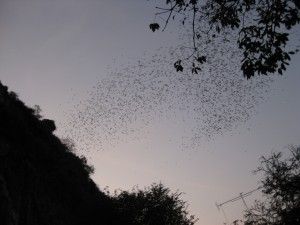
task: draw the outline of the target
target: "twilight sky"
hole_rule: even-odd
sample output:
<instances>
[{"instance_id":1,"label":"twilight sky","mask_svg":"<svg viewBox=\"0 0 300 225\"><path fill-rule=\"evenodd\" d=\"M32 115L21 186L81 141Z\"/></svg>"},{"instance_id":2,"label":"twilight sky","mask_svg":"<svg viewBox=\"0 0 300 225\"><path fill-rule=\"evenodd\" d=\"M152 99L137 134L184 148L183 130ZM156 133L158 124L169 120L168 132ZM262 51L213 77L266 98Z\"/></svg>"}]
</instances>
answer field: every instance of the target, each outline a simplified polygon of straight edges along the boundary
<instances>
[{"instance_id":1,"label":"twilight sky","mask_svg":"<svg viewBox=\"0 0 300 225\"><path fill-rule=\"evenodd\" d=\"M101 189L108 185L111 191L118 188L129 189L135 185L141 187L160 181L175 190L179 190L185 193L183 197L189 202L191 211L199 218L198 224L212 225L221 224L224 219L215 206L215 202L220 202L257 187L258 178L250 172L257 167L259 157L272 151L287 151L287 145L300 143L300 99L299 54L292 59L291 65L284 76L275 76L269 88L264 87L264 93L258 93L254 100L265 99L254 105L254 110L245 122L236 122L231 129L213 135L213 139L199 138L196 146L182 145L182 138L194 133L188 129L200 121L191 118L177 107L156 116L155 106L153 114L143 111L136 114L132 124L124 124L134 130L138 127L135 132L122 135L112 141L102 140L105 132L98 127L104 120L98 112L103 105L103 94L109 93L106 88L117 79L131 73L141 58L145 58L144 64L167 53L158 49L162 46L176 46L176 30L172 33L172 27L165 33L152 33L147 26L153 20L154 5L144 0L0 0L0 81L17 93L28 106L41 105L43 116L55 120L58 127L56 135L65 136L73 129L77 129L75 134L89 138L84 143L74 139L79 149L86 147L88 151L79 151L79 154L86 154L96 171L93 177ZM88 107L93 107L93 113L86 114L87 119L96 114L97 122L88 123L87 130L81 130L75 126L77 112L83 112ZM241 201L224 207L227 215L231 220L241 214ZM114 92L108 96L110 103L114 99L123 99ZM152 114L146 126L142 122ZM129 85L129 91L138 91L134 87ZM237 103L243 107L242 102L248 98L243 98ZM135 76L129 74L125 83ZM249 87L248 83L241 81L242 86ZM116 112L121 116L129 111ZM215 96L215 92L209 92L208 96ZM150 94L145 94L141 96L144 100ZM90 128L94 128L90 139ZM98 139L104 142L100 147ZM152 100L147 106L153 106ZM189 103L183 106L193 106ZM203 117L205 122L209 117ZM163 102L162 107L167 105ZM246 200L251 202L252 198Z\"/></svg>"}]
</instances>

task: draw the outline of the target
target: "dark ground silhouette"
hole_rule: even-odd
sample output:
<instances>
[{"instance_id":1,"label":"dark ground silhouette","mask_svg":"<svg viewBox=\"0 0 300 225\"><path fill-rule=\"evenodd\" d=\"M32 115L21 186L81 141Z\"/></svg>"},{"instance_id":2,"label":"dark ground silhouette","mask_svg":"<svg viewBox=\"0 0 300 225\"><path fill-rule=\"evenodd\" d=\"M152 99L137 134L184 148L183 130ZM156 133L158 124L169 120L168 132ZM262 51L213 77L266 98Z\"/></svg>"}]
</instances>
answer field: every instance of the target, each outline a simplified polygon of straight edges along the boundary
<instances>
[{"instance_id":1,"label":"dark ground silhouette","mask_svg":"<svg viewBox=\"0 0 300 225\"><path fill-rule=\"evenodd\" d=\"M101 224L142 224L157 225L162 224L193 225L195 221L194 217L189 217L186 207L186 203L180 199L180 193L173 193L161 184L154 184L148 189L129 192L123 191L113 196L99 190L90 177L93 170L84 157L79 157L73 154L67 142L63 142L52 133L55 129L54 121L41 118L38 111L27 107L18 98L16 94L7 90L0 82L0 203L0 225L78 225Z\"/></svg>"},{"instance_id":2,"label":"dark ground silhouette","mask_svg":"<svg viewBox=\"0 0 300 225\"><path fill-rule=\"evenodd\" d=\"M89 174L91 171L84 158L80 158L71 153L68 149L52 132L55 128L54 122L50 120L41 120L34 110L27 107L21 102L13 92L7 92L7 87L0 85L0 200L1 225L18 224L26 224L30 225L39 224L94 224L95 221L102 221L102 224L108 224L109 217L112 216L111 210L112 204L108 196L101 192L90 178Z\"/></svg>"}]
</instances>

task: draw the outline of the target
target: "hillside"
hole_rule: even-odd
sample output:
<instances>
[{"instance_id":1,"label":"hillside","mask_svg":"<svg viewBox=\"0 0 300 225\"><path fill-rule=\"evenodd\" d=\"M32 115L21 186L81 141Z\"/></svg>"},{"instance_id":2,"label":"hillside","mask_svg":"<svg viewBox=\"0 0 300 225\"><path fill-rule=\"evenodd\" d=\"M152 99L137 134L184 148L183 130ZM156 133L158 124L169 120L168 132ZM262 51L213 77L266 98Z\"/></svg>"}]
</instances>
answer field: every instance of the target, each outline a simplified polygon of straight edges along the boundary
<instances>
[{"instance_id":1,"label":"hillside","mask_svg":"<svg viewBox=\"0 0 300 225\"><path fill-rule=\"evenodd\" d=\"M90 167L86 164L86 160L80 158L75 155L52 133L55 129L55 125L53 121L41 118L36 111L24 105L18 98L16 94L7 90L8 88L0 83L0 200L0 225L66 225L109 224L108 221L112 221L112 204L111 198L100 191L90 177Z\"/></svg>"}]
</instances>

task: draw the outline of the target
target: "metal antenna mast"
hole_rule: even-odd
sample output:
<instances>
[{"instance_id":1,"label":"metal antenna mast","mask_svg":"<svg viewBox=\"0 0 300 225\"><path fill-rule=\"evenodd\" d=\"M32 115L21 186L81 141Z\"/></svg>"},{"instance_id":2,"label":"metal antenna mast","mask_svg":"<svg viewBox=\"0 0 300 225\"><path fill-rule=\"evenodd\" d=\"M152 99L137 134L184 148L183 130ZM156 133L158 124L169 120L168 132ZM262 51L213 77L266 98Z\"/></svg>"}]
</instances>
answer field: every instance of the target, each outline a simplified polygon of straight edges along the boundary
<instances>
[{"instance_id":1,"label":"metal antenna mast","mask_svg":"<svg viewBox=\"0 0 300 225\"><path fill-rule=\"evenodd\" d=\"M241 192L238 196L224 202L219 204L217 203L216 202L216 206L219 211L222 211L224 218L226 222L227 225L228 223L228 219L222 206L226 205L224 204L232 203L239 200L242 200L244 206L246 210L249 210L249 208L246 203L245 198L246 197L250 195L258 190L262 188L263 187L259 187L257 188L245 193Z\"/></svg>"}]
</instances>

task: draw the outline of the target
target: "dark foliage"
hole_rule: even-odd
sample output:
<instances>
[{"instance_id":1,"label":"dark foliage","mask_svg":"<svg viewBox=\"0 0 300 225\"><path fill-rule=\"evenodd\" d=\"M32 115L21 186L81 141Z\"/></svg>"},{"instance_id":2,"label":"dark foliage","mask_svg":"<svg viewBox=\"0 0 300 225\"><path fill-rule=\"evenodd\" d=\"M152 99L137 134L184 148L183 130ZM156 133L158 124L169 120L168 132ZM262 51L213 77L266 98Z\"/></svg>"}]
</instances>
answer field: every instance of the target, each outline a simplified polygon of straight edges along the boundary
<instances>
[{"instance_id":1,"label":"dark foliage","mask_svg":"<svg viewBox=\"0 0 300 225\"><path fill-rule=\"evenodd\" d=\"M247 212L246 217L245 225L293 225L300 224L300 147L290 147L291 156L286 159L282 159L282 153L274 154L269 158L262 157L261 165L258 169L258 172L262 172L264 176L262 183L263 191L267 200L263 201L257 201L253 208L252 208Z\"/></svg>"},{"instance_id":2,"label":"dark foliage","mask_svg":"<svg viewBox=\"0 0 300 225\"><path fill-rule=\"evenodd\" d=\"M234 30L238 30L238 39L237 37L238 46L243 52L243 58L241 62L241 69L245 77L250 78L256 74L261 74L265 75L277 72L281 75L289 63L291 55L298 51L297 49L292 51L286 48L291 30L300 22L299 0L165 0L166 8L157 7L158 11L155 15L167 15L164 18L164 30L168 24L171 18L180 20L184 26L188 21L191 27L193 40L193 54L186 59L179 59L174 65L177 71L182 71L183 67L177 63L185 60L191 62L191 69L193 73L197 73L201 65L204 61L197 60L201 54L203 46L199 46L198 41L206 34L210 38L214 38L223 31ZM209 25L209 30L204 30L201 25L202 21L207 21ZM155 22L149 26L154 31L159 29L159 24Z\"/></svg>"},{"instance_id":3,"label":"dark foliage","mask_svg":"<svg viewBox=\"0 0 300 225\"><path fill-rule=\"evenodd\" d=\"M187 211L187 206L185 202L181 200L181 193L176 192L172 193L169 189L165 187L161 184L153 184L150 188L143 190L136 189L131 192L123 191L115 196L115 204L119 215L127 215L124 217L120 217L117 223L119 224L146 225L193 225L197 221L192 214L190 217Z\"/></svg>"}]
</instances>

